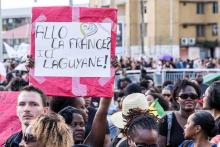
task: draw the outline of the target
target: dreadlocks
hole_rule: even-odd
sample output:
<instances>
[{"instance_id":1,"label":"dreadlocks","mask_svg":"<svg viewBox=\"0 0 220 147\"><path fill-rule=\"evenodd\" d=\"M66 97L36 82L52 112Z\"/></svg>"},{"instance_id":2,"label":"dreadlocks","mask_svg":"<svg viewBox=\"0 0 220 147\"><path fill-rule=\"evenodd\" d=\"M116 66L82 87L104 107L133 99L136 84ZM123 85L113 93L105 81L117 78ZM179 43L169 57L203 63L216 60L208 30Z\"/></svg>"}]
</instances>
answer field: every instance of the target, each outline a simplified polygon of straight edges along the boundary
<instances>
[{"instance_id":1,"label":"dreadlocks","mask_svg":"<svg viewBox=\"0 0 220 147\"><path fill-rule=\"evenodd\" d=\"M73 138L71 132L69 128L62 117L63 116L61 116L57 114L54 113L50 114L44 114L38 117L33 123L32 128L33 134L41 144L42 144L46 147L71 147L73 144Z\"/></svg>"},{"instance_id":2,"label":"dreadlocks","mask_svg":"<svg viewBox=\"0 0 220 147\"><path fill-rule=\"evenodd\" d=\"M126 125L124 131L125 135L127 136L131 136L135 135L135 132L139 129L151 129L158 130L158 126L157 121L159 121L159 117L158 119L154 114L149 111L144 111L138 108L134 109L129 110L128 115L126 117Z\"/></svg>"}]
</instances>

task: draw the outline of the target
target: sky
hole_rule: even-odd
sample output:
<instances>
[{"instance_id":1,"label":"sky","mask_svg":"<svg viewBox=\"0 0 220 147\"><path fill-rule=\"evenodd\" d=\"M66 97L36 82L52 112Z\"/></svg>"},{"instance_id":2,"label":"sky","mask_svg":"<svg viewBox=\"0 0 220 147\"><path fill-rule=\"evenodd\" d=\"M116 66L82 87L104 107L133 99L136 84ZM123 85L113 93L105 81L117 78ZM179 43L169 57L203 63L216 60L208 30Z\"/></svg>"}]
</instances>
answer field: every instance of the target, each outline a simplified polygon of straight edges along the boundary
<instances>
[{"instance_id":1,"label":"sky","mask_svg":"<svg viewBox=\"0 0 220 147\"><path fill-rule=\"evenodd\" d=\"M69 0L0 0L1 2L1 7L2 9L19 8L29 7L36 6L54 6L61 5L59 6L64 5L69 5ZM88 4L89 2L89 0L72 0L73 5L84 4ZM36 1L38 2L35 2Z\"/></svg>"}]
</instances>

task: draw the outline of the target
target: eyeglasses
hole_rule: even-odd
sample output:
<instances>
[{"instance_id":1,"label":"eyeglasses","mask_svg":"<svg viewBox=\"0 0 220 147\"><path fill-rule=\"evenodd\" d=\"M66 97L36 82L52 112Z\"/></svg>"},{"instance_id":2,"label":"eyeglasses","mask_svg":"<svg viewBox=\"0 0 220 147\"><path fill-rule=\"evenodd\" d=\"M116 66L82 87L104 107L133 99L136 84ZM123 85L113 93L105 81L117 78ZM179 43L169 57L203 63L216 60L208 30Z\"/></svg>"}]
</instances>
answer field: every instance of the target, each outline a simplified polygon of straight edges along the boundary
<instances>
[{"instance_id":1,"label":"eyeglasses","mask_svg":"<svg viewBox=\"0 0 220 147\"><path fill-rule=\"evenodd\" d=\"M27 143L31 143L36 142L36 138L31 134L24 134L24 141Z\"/></svg>"},{"instance_id":2,"label":"eyeglasses","mask_svg":"<svg viewBox=\"0 0 220 147\"><path fill-rule=\"evenodd\" d=\"M182 94L178 96L181 97L179 98L186 100L184 99L191 98L193 100L197 99L198 97L198 95L194 94Z\"/></svg>"},{"instance_id":3,"label":"eyeglasses","mask_svg":"<svg viewBox=\"0 0 220 147\"><path fill-rule=\"evenodd\" d=\"M162 94L165 98L166 96L169 97L172 95L170 94Z\"/></svg>"}]
</instances>

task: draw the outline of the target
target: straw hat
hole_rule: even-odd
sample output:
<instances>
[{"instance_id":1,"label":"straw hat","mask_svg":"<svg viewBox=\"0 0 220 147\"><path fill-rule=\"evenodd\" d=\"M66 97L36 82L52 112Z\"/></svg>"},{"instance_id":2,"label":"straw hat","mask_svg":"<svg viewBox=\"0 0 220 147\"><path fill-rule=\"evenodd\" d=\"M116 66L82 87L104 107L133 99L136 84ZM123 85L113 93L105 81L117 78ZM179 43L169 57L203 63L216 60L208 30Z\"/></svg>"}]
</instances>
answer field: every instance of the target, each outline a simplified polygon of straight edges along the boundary
<instances>
[{"instance_id":1,"label":"straw hat","mask_svg":"<svg viewBox=\"0 0 220 147\"><path fill-rule=\"evenodd\" d=\"M122 111L117 112L112 115L111 118L112 123L117 127L123 129L126 123L123 118L123 115L127 115L130 109L139 108L143 110L147 110L149 106L149 102L147 100L145 95L141 93L135 93L131 94L125 97L122 103Z\"/></svg>"}]
</instances>

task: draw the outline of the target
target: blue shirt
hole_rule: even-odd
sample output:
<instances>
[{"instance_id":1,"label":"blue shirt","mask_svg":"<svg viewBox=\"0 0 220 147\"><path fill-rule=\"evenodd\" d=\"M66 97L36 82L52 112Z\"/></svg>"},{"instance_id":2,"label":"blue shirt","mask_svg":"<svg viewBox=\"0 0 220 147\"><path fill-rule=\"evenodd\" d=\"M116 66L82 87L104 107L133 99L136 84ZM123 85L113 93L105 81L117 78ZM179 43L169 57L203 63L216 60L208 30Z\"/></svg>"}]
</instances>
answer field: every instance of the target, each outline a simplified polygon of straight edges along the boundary
<instances>
[{"instance_id":1,"label":"blue shirt","mask_svg":"<svg viewBox=\"0 0 220 147\"><path fill-rule=\"evenodd\" d=\"M188 140L186 144L186 141L183 142L177 147L194 147L194 141L190 140ZM218 145L214 144L210 147L218 147L216 146ZM186 145L187 143L187 146Z\"/></svg>"}]
</instances>

